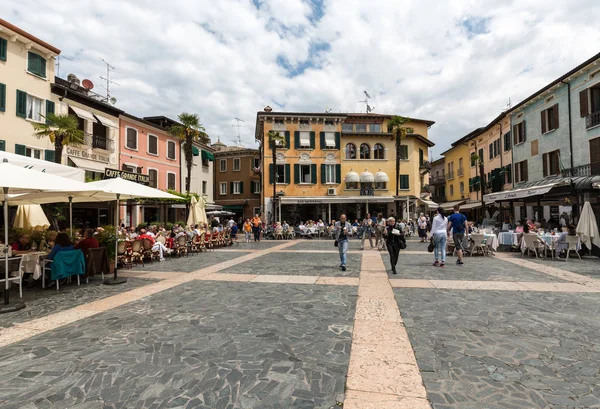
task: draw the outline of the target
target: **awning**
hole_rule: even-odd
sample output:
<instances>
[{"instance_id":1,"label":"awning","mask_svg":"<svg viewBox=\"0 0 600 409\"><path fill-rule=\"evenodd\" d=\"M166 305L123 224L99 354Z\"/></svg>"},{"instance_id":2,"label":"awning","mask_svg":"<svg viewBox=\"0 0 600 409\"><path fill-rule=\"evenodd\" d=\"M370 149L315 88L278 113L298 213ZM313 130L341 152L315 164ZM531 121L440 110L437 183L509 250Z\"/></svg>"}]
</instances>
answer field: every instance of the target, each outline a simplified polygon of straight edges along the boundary
<instances>
[{"instance_id":1,"label":"awning","mask_svg":"<svg viewBox=\"0 0 600 409\"><path fill-rule=\"evenodd\" d=\"M482 206L480 202L476 202L478 203L469 203L461 205L460 206L460 210L472 210L478 208L479 208Z\"/></svg>"},{"instance_id":2,"label":"awning","mask_svg":"<svg viewBox=\"0 0 600 409\"><path fill-rule=\"evenodd\" d=\"M394 202L394 197L389 196L336 196L326 197L322 196L312 197L297 197L281 196L280 199L282 204L304 204L308 205L313 204L330 204L353 203L390 203Z\"/></svg>"},{"instance_id":3,"label":"awning","mask_svg":"<svg viewBox=\"0 0 600 409\"><path fill-rule=\"evenodd\" d=\"M326 132L325 135L326 148L327 147L334 147L336 146L335 139L335 133L330 132Z\"/></svg>"},{"instance_id":4,"label":"awning","mask_svg":"<svg viewBox=\"0 0 600 409\"><path fill-rule=\"evenodd\" d=\"M380 183L385 182L389 182L389 178L387 174L384 172L380 171L375 174L375 182L379 182Z\"/></svg>"},{"instance_id":5,"label":"awning","mask_svg":"<svg viewBox=\"0 0 600 409\"><path fill-rule=\"evenodd\" d=\"M77 107L72 105L68 106L74 111L77 116L83 119L88 120L94 123L98 122L92 113L92 112Z\"/></svg>"},{"instance_id":6,"label":"awning","mask_svg":"<svg viewBox=\"0 0 600 409\"><path fill-rule=\"evenodd\" d=\"M375 181L374 178L373 174L367 171L364 171L360 176L360 182L367 183L372 183Z\"/></svg>"},{"instance_id":7,"label":"awning","mask_svg":"<svg viewBox=\"0 0 600 409\"><path fill-rule=\"evenodd\" d=\"M310 133L308 132L300 132L300 145L301 147L310 146Z\"/></svg>"},{"instance_id":8,"label":"awning","mask_svg":"<svg viewBox=\"0 0 600 409\"><path fill-rule=\"evenodd\" d=\"M448 210L452 209L455 205L461 205L466 202L466 200L462 200L460 201L456 201L440 204L440 208L441 206L443 210Z\"/></svg>"},{"instance_id":9,"label":"awning","mask_svg":"<svg viewBox=\"0 0 600 409\"><path fill-rule=\"evenodd\" d=\"M203 150L201 152L202 158L203 160L214 161L215 158L214 157L213 153ZM195 153L193 154L197 156ZM195 148L194 146L193 148Z\"/></svg>"},{"instance_id":10,"label":"awning","mask_svg":"<svg viewBox=\"0 0 600 409\"><path fill-rule=\"evenodd\" d=\"M104 126L116 129L119 127L117 123L110 119L106 117L96 114L93 115L104 125Z\"/></svg>"},{"instance_id":11,"label":"awning","mask_svg":"<svg viewBox=\"0 0 600 409\"><path fill-rule=\"evenodd\" d=\"M105 168L110 167L108 164L103 163L75 157L69 156L68 159L72 160L75 165L79 168L89 171L103 173L105 172Z\"/></svg>"},{"instance_id":12,"label":"awning","mask_svg":"<svg viewBox=\"0 0 600 409\"><path fill-rule=\"evenodd\" d=\"M593 183L592 186L594 189L600 189L600 182L596 182L598 183Z\"/></svg>"},{"instance_id":13,"label":"awning","mask_svg":"<svg viewBox=\"0 0 600 409\"><path fill-rule=\"evenodd\" d=\"M358 173L354 172L348 172L345 177L345 182L348 183L352 183L359 182L360 180Z\"/></svg>"},{"instance_id":14,"label":"awning","mask_svg":"<svg viewBox=\"0 0 600 409\"><path fill-rule=\"evenodd\" d=\"M418 199L426 205L431 209L435 209L436 208L440 206L436 203L430 200L424 199Z\"/></svg>"},{"instance_id":15,"label":"awning","mask_svg":"<svg viewBox=\"0 0 600 409\"><path fill-rule=\"evenodd\" d=\"M230 211L236 210L240 210L240 211L244 209L244 205L223 205L223 210L232 210Z\"/></svg>"},{"instance_id":16,"label":"awning","mask_svg":"<svg viewBox=\"0 0 600 409\"><path fill-rule=\"evenodd\" d=\"M570 180L568 180L568 183L564 183L567 181L558 181L546 184L546 185L530 187L521 188L502 192L498 192L490 194L484 195L484 199L486 203L491 202L503 201L521 199L545 194L555 187L562 186L566 184L570 184Z\"/></svg>"}]
</instances>

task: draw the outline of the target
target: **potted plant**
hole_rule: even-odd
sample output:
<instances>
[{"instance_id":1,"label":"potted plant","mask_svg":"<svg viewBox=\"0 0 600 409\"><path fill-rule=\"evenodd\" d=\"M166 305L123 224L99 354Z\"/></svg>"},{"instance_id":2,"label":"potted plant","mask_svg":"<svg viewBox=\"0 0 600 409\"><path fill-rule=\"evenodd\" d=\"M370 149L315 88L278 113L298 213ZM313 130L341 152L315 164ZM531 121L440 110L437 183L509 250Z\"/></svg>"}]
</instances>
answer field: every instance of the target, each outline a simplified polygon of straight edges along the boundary
<instances>
[{"instance_id":1,"label":"potted plant","mask_svg":"<svg viewBox=\"0 0 600 409\"><path fill-rule=\"evenodd\" d=\"M116 252L115 245L116 247L116 233L115 226L109 225L99 227L96 236L100 247L105 247L107 252L107 256L109 261L109 265L111 273L113 273L115 264Z\"/></svg>"}]
</instances>

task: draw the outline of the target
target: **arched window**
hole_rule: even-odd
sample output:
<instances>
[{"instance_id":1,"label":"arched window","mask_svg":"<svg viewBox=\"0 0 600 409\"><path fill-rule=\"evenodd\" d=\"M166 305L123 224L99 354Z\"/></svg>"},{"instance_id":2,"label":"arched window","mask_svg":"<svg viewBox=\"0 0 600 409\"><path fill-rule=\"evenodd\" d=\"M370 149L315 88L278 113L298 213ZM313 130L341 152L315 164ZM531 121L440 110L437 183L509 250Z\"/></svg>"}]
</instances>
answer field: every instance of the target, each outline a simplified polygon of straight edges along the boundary
<instances>
[{"instance_id":1,"label":"arched window","mask_svg":"<svg viewBox=\"0 0 600 409\"><path fill-rule=\"evenodd\" d=\"M356 159L356 145L355 145L352 143L348 143L346 146L345 151L346 149L346 159Z\"/></svg>"},{"instance_id":2,"label":"arched window","mask_svg":"<svg viewBox=\"0 0 600 409\"><path fill-rule=\"evenodd\" d=\"M377 144L374 145L373 150L374 159L385 159L384 153L385 154L384 148L382 144L377 143Z\"/></svg>"},{"instance_id":3,"label":"arched window","mask_svg":"<svg viewBox=\"0 0 600 409\"><path fill-rule=\"evenodd\" d=\"M360 145L360 159L370 159L370 147L368 144L364 143Z\"/></svg>"}]
</instances>

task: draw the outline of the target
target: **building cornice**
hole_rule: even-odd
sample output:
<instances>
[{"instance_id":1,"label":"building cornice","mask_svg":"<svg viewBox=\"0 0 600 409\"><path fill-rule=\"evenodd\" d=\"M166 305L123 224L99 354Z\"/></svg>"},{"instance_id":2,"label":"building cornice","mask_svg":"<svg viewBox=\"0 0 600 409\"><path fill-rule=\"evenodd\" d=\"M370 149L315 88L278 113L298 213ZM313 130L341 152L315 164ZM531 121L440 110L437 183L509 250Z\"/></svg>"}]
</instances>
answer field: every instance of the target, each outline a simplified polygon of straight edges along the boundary
<instances>
[{"instance_id":1,"label":"building cornice","mask_svg":"<svg viewBox=\"0 0 600 409\"><path fill-rule=\"evenodd\" d=\"M61 50L55 47L33 35L18 27L0 18L0 32L5 33L9 36L11 41L14 42L18 39L26 44L33 42L40 47L42 47L46 53L51 53L53 57L58 56L61 52Z\"/></svg>"}]
</instances>

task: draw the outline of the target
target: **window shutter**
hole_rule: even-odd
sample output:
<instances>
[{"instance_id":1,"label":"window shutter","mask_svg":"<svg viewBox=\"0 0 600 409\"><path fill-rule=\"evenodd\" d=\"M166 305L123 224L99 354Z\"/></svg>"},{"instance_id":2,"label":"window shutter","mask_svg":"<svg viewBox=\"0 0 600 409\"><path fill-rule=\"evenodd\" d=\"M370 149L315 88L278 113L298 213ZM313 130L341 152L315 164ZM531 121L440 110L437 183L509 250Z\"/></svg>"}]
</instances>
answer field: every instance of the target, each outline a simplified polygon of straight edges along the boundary
<instances>
[{"instance_id":1,"label":"window shutter","mask_svg":"<svg viewBox=\"0 0 600 409\"><path fill-rule=\"evenodd\" d=\"M325 185L326 183L326 166L325 164L321 164L321 184Z\"/></svg>"},{"instance_id":2,"label":"window shutter","mask_svg":"<svg viewBox=\"0 0 600 409\"><path fill-rule=\"evenodd\" d=\"M239 183L240 188L239 186L240 191L239 189L240 194L243 194L243 182L239 182Z\"/></svg>"},{"instance_id":3,"label":"window shutter","mask_svg":"<svg viewBox=\"0 0 600 409\"><path fill-rule=\"evenodd\" d=\"M28 52L28 71L34 74L39 75L38 62L37 54L30 52Z\"/></svg>"},{"instance_id":4,"label":"window shutter","mask_svg":"<svg viewBox=\"0 0 600 409\"><path fill-rule=\"evenodd\" d=\"M555 104L553 107L553 124L554 128L552 129L557 129L559 126L559 108L558 104Z\"/></svg>"},{"instance_id":5,"label":"window shutter","mask_svg":"<svg viewBox=\"0 0 600 409\"><path fill-rule=\"evenodd\" d=\"M255 191L255 185L254 187L255 182L254 181L250 181L250 185L251 193L254 193Z\"/></svg>"},{"instance_id":6,"label":"window shutter","mask_svg":"<svg viewBox=\"0 0 600 409\"><path fill-rule=\"evenodd\" d=\"M274 166L273 164L269 164L269 176L270 184L274 184L274 174L275 174L274 170Z\"/></svg>"},{"instance_id":7,"label":"window shutter","mask_svg":"<svg viewBox=\"0 0 600 409\"><path fill-rule=\"evenodd\" d=\"M588 89L585 89L579 93L580 107L580 117L586 117L590 112L589 113L588 96Z\"/></svg>"},{"instance_id":8,"label":"window shutter","mask_svg":"<svg viewBox=\"0 0 600 409\"><path fill-rule=\"evenodd\" d=\"M326 149L325 136L325 132L320 132L320 149Z\"/></svg>"},{"instance_id":9,"label":"window shutter","mask_svg":"<svg viewBox=\"0 0 600 409\"><path fill-rule=\"evenodd\" d=\"M540 114L541 114L541 130L542 134L546 133L547 128L546 125L547 110L543 110Z\"/></svg>"},{"instance_id":10,"label":"window shutter","mask_svg":"<svg viewBox=\"0 0 600 409\"><path fill-rule=\"evenodd\" d=\"M310 134L310 147L311 149L315 149L315 142L316 136L314 131L311 131Z\"/></svg>"},{"instance_id":11,"label":"window shutter","mask_svg":"<svg viewBox=\"0 0 600 409\"><path fill-rule=\"evenodd\" d=\"M23 118L26 118L27 102L27 93L23 91L17 90L16 93L16 115Z\"/></svg>"},{"instance_id":12,"label":"window shutter","mask_svg":"<svg viewBox=\"0 0 600 409\"><path fill-rule=\"evenodd\" d=\"M335 165L336 169L336 178L335 182L339 184L341 183L341 165L339 164L337 164ZM600 143L600 138L598 140ZM600 159L599 160L600 162Z\"/></svg>"},{"instance_id":13,"label":"window shutter","mask_svg":"<svg viewBox=\"0 0 600 409\"><path fill-rule=\"evenodd\" d=\"M6 85L2 83L0 83L0 111L3 112L5 111L6 105Z\"/></svg>"},{"instance_id":14,"label":"window shutter","mask_svg":"<svg viewBox=\"0 0 600 409\"><path fill-rule=\"evenodd\" d=\"M0 38L0 61L7 61L7 48L8 42L6 39L2 38Z\"/></svg>"},{"instance_id":15,"label":"window shutter","mask_svg":"<svg viewBox=\"0 0 600 409\"><path fill-rule=\"evenodd\" d=\"M523 177L522 181L527 181L528 179L528 161L526 160L522 162L522 167Z\"/></svg>"},{"instance_id":16,"label":"window shutter","mask_svg":"<svg viewBox=\"0 0 600 409\"><path fill-rule=\"evenodd\" d=\"M5 140L0 140L0 151L5 151L6 149L6 144Z\"/></svg>"},{"instance_id":17,"label":"window shutter","mask_svg":"<svg viewBox=\"0 0 600 409\"><path fill-rule=\"evenodd\" d=\"M294 164L294 182L295 184L299 184L300 182L300 165L298 164Z\"/></svg>"},{"instance_id":18,"label":"window shutter","mask_svg":"<svg viewBox=\"0 0 600 409\"><path fill-rule=\"evenodd\" d=\"M521 123L521 127L522 135L523 142L526 141L526 122L524 119Z\"/></svg>"},{"instance_id":19,"label":"window shutter","mask_svg":"<svg viewBox=\"0 0 600 409\"><path fill-rule=\"evenodd\" d=\"M489 160L492 160L493 158L493 144L490 144L489 147Z\"/></svg>"},{"instance_id":20,"label":"window shutter","mask_svg":"<svg viewBox=\"0 0 600 409\"><path fill-rule=\"evenodd\" d=\"M507 184L508 184L512 183L512 168L509 164L507 167Z\"/></svg>"},{"instance_id":21,"label":"window shutter","mask_svg":"<svg viewBox=\"0 0 600 409\"><path fill-rule=\"evenodd\" d=\"M513 136L513 143L515 146L518 142L517 136L518 130L518 125L514 125L512 128Z\"/></svg>"},{"instance_id":22,"label":"window shutter","mask_svg":"<svg viewBox=\"0 0 600 409\"><path fill-rule=\"evenodd\" d=\"M298 131L294 131L294 145L295 149L298 149L300 146L300 132Z\"/></svg>"},{"instance_id":23,"label":"window shutter","mask_svg":"<svg viewBox=\"0 0 600 409\"><path fill-rule=\"evenodd\" d=\"M54 114L55 112L55 104L53 101L47 100L46 101L46 124L49 124L48 114Z\"/></svg>"},{"instance_id":24,"label":"window shutter","mask_svg":"<svg viewBox=\"0 0 600 409\"><path fill-rule=\"evenodd\" d=\"M290 164L285 164L285 168L284 166L285 172L285 182L286 184L290 184L291 177L290 176L291 172L291 168Z\"/></svg>"},{"instance_id":25,"label":"window shutter","mask_svg":"<svg viewBox=\"0 0 600 409\"><path fill-rule=\"evenodd\" d=\"M24 145L19 144L15 144L15 153L19 155L26 155L26 146Z\"/></svg>"},{"instance_id":26,"label":"window shutter","mask_svg":"<svg viewBox=\"0 0 600 409\"><path fill-rule=\"evenodd\" d=\"M548 176L548 154L543 154L543 175L544 177Z\"/></svg>"},{"instance_id":27,"label":"window shutter","mask_svg":"<svg viewBox=\"0 0 600 409\"><path fill-rule=\"evenodd\" d=\"M335 132L335 148L339 150L340 148L340 132Z\"/></svg>"},{"instance_id":28,"label":"window shutter","mask_svg":"<svg viewBox=\"0 0 600 409\"><path fill-rule=\"evenodd\" d=\"M289 149L290 147L290 131L285 131L285 136L286 140L285 145L286 149Z\"/></svg>"},{"instance_id":29,"label":"window shutter","mask_svg":"<svg viewBox=\"0 0 600 409\"><path fill-rule=\"evenodd\" d=\"M316 164L311 164L311 181L313 185L317 184L317 168Z\"/></svg>"},{"instance_id":30,"label":"window shutter","mask_svg":"<svg viewBox=\"0 0 600 409\"><path fill-rule=\"evenodd\" d=\"M38 62L39 60L38 67L38 75L45 78L46 76L46 61L42 56L38 56Z\"/></svg>"},{"instance_id":31,"label":"window shutter","mask_svg":"<svg viewBox=\"0 0 600 409\"><path fill-rule=\"evenodd\" d=\"M55 160L55 151L53 150L45 150L45 160L50 162L54 162Z\"/></svg>"},{"instance_id":32,"label":"window shutter","mask_svg":"<svg viewBox=\"0 0 600 409\"><path fill-rule=\"evenodd\" d=\"M230 194L233 194L234 192L234 182L230 182Z\"/></svg>"}]
</instances>

